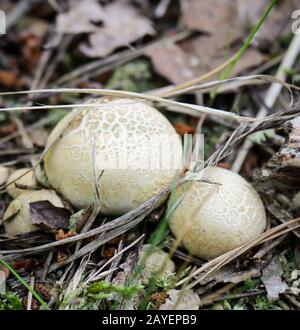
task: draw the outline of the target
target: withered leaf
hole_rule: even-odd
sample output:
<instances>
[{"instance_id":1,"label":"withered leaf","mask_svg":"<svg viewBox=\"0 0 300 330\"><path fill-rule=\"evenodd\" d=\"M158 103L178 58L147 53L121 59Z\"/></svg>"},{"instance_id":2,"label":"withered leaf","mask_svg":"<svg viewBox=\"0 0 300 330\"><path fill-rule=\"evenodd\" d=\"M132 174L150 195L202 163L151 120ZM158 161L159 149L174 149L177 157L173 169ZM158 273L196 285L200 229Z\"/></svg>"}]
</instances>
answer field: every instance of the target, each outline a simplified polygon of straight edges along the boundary
<instances>
[{"instance_id":1,"label":"withered leaf","mask_svg":"<svg viewBox=\"0 0 300 330\"><path fill-rule=\"evenodd\" d=\"M280 293L284 293L288 287L288 286L281 278L282 273L283 275L283 270L281 265L277 258L274 258L270 263L263 271L263 273L261 279L267 291L267 295L270 302L274 301L278 299Z\"/></svg>"},{"instance_id":2,"label":"withered leaf","mask_svg":"<svg viewBox=\"0 0 300 330\"><path fill-rule=\"evenodd\" d=\"M200 0L191 0L187 2L182 18L182 23L189 28L193 30L214 34L220 34L224 37L231 35L233 39L239 36L245 35L249 29L255 25L266 10L267 4L263 1L227 0L220 1L216 0L198 1ZM278 36L287 31L290 32L290 27L292 23L291 14L294 10L298 9L297 0L286 0L280 2L272 9L256 37L257 40L274 41Z\"/></svg>"},{"instance_id":3,"label":"withered leaf","mask_svg":"<svg viewBox=\"0 0 300 330\"><path fill-rule=\"evenodd\" d=\"M96 30L97 26L92 22L97 22L103 20L103 11L101 5L95 0L86 0L80 1L72 5L72 2L69 2L71 7L67 13L61 13L57 15L56 26L56 31L59 33L65 33L74 34L91 32Z\"/></svg>"},{"instance_id":4,"label":"withered leaf","mask_svg":"<svg viewBox=\"0 0 300 330\"><path fill-rule=\"evenodd\" d=\"M222 30L230 30L234 33L236 29L234 27L235 17L235 5L236 5L234 0L225 0L221 1L215 0L202 1L196 0L192 0L187 3L186 8L183 14L182 21L184 25L193 30L197 30L203 32L212 33L216 33Z\"/></svg>"},{"instance_id":5,"label":"withered leaf","mask_svg":"<svg viewBox=\"0 0 300 330\"><path fill-rule=\"evenodd\" d=\"M46 230L53 230L61 228L62 229L68 229L70 215L71 215L70 211L65 208L55 206L50 202L46 200L45 201L41 201L30 203L30 213L32 224L40 227Z\"/></svg>"},{"instance_id":6,"label":"withered leaf","mask_svg":"<svg viewBox=\"0 0 300 330\"><path fill-rule=\"evenodd\" d=\"M98 28L89 37L89 45L83 43L80 48L85 55L89 57L102 57L107 55L117 48L122 46L126 46L129 44L146 35L153 35L155 32L152 26L152 22L147 18L143 16L133 7L126 1L115 2L103 7L103 26Z\"/></svg>"},{"instance_id":7,"label":"withered leaf","mask_svg":"<svg viewBox=\"0 0 300 330\"><path fill-rule=\"evenodd\" d=\"M154 47L148 49L145 54L150 57L154 66L155 71L166 78L174 84L178 84L194 78L197 73L198 69L199 61L196 56L194 56L185 52L178 46L174 44L168 44L164 46Z\"/></svg>"},{"instance_id":8,"label":"withered leaf","mask_svg":"<svg viewBox=\"0 0 300 330\"><path fill-rule=\"evenodd\" d=\"M157 47L149 48L144 54L150 57L156 72L170 81L175 84L181 83L197 77L215 68L221 64L235 52L236 48L232 48L228 54L226 39L218 35L217 37L202 36L192 39L181 45L168 44ZM245 54L240 59L237 63L232 72L233 76L245 70L263 63L264 57L260 52L250 47Z\"/></svg>"}]
</instances>

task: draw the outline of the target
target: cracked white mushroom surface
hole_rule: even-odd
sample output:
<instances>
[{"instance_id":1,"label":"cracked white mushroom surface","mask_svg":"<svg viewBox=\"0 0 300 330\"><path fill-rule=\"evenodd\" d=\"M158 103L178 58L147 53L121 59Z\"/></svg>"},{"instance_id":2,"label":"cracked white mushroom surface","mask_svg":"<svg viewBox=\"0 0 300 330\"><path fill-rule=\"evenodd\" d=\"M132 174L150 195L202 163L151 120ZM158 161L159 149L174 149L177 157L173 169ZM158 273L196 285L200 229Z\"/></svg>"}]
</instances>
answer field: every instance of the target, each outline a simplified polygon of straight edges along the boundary
<instances>
[{"instance_id":1,"label":"cracked white mushroom surface","mask_svg":"<svg viewBox=\"0 0 300 330\"><path fill-rule=\"evenodd\" d=\"M63 207L63 204L60 198L54 191L50 190L42 189L43 190L29 191L25 192L20 195L10 203L5 212L3 217L4 221L4 228L7 234L14 235L25 233L38 230L39 228L31 223L30 212L30 203L48 200L47 201L51 202L55 207Z\"/></svg>"},{"instance_id":2,"label":"cracked white mushroom surface","mask_svg":"<svg viewBox=\"0 0 300 330\"><path fill-rule=\"evenodd\" d=\"M266 226L266 215L264 206L258 194L250 184L241 176L231 171L216 167L206 168L202 179L209 182L199 181L193 181L183 196L183 200L171 216L170 221L170 229L178 240L182 240L182 244L191 254L204 259L211 259L242 245L247 242L259 236L264 230ZM182 186L178 190L179 194L184 191Z\"/></svg>"},{"instance_id":3,"label":"cracked white mushroom surface","mask_svg":"<svg viewBox=\"0 0 300 330\"><path fill-rule=\"evenodd\" d=\"M7 186L7 191L10 196L14 198L18 197L21 194L27 191L31 188L36 188L37 186L37 181L33 170L30 171L28 168L21 168L16 170L8 177L8 178L6 183L10 185ZM17 185L23 186L27 188L26 189L18 188Z\"/></svg>"},{"instance_id":4,"label":"cracked white mushroom surface","mask_svg":"<svg viewBox=\"0 0 300 330\"><path fill-rule=\"evenodd\" d=\"M154 250L147 256L141 276L142 284L147 285L154 275L158 280L163 280L165 277L170 276L175 272L175 264L170 258L168 254L159 248L154 248ZM147 244L143 246L140 256L140 258L142 261L148 251L152 246Z\"/></svg>"},{"instance_id":5,"label":"cracked white mushroom surface","mask_svg":"<svg viewBox=\"0 0 300 330\"><path fill-rule=\"evenodd\" d=\"M157 110L144 102L130 99L121 99L107 100L97 98L90 101L100 106L94 107L85 107L80 113L67 127L58 141L51 148L45 157L45 172L52 187L59 192L77 208L84 208L94 202L94 196L95 178L102 174L99 184L99 188L101 204L101 213L111 215L119 215L134 209L169 185L181 166L182 149L181 140L168 120ZM60 134L62 129L74 115L73 111L62 119L50 134L48 141L49 146ZM170 167L161 166L163 160L161 155L170 159ZM160 154L157 154L156 142L165 142L161 145Z\"/></svg>"}]
</instances>

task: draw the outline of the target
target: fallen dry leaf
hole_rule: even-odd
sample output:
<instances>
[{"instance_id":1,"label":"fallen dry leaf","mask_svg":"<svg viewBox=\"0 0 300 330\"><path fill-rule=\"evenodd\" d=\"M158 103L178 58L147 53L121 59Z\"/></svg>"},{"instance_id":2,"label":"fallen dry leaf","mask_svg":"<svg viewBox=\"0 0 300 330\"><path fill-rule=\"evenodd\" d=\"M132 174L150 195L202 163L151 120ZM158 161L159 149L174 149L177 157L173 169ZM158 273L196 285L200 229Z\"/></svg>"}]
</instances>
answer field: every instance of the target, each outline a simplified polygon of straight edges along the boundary
<instances>
[{"instance_id":1,"label":"fallen dry leaf","mask_svg":"<svg viewBox=\"0 0 300 330\"><path fill-rule=\"evenodd\" d=\"M80 48L85 55L89 57L102 57L107 55L117 48L123 46L128 46L129 44L146 35L153 35L155 31L152 26L152 22L147 18L143 16L133 7L126 1L116 2L103 7L103 27L99 27L96 31L89 36L89 45L83 43Z\"/></svg>"},{"instance_id":2,"label":"fallen dry leaf","mask_svg":"<svg viewBox=\"0 0 300 330\"><path fill-rule=\"evenodd\" d=\"M261 41L267 41L270 43L274 42L279 35L282 36L289 34L291 31L291 27L293 20L291 14L294 10L299 9L299 0L286 0L284 1L279 1L270 13L261 28L257 35L256 40ZM238 18L239 26L244 27L251 27L255 25L258 21L262 15L266 8L268 4L266 2L252 1L236 0L236 17Z\"/></svg>"},{"instance_id":3,"label":"fallen dry leaf","mask_svg":"<svg viewBox=\"0 0 300 330\"><path fill-rule=\"evenodd\" d=\"M6 136L17 131L18 127L16 123L17 122L12 122L6 125L1 125L0 128L0 136L3 137L1 136ZM1 77L1 72L0 75Z\"/></svg>"},{"instance_id":4,"label":"fallen dry leaf","mask_svg":"<svg viewBox=\"0 0 300 330\"><path fill-rule=\"evenodd\" d=\"M170 81L175 84L181 83L197 77L215 68L221 64L232 55L237 50L236 47L230 47L230 51L228 53L227 46L230 41L223 38L218 35L216 37L204 36L197 37L179 45L170 44L162 45L148 49L144 54L150 57L156 72ZM245 70L263 63L264 57L260 52L250 47L243 56L239 60L232 71L231 76L233 76Z\"/></svg>"},{"instance_id":5,"label":"fallen dry leaf","mask_svg":"<svg viewBox=\"0 0 300 330\"><path fill-rule=\"evenodd\" d=\"M83 0L85 1L80 1L74 4L70 0L70 7L69 11L65 13L61 13L57 16L56 25L56 31L59 33L64 33L75 34L91 32L95 31L97 28L96 24L92 23L102 21L103 17L103 10L100 4L95 0Z\"/></svg>"},{"instance_id":6,"label":"fallen dry leaf","mask_svg":"<svg viewBox=\"0 0 300 330\"><path fill-rule=\"evenodd\" d=\"M30 129L29 127L28 132L29 136L31 140L34 144L35 145L39 147L45 147L47 142L48 134L48 132L43 128L38 128Z\"/></svg>"},{"instance_id":7,"label":"fallen dry leaf","mask_svg":"<svg viewBox=\"0 0 300 330\"><path fill-rule=\"evenodd\" d=\"M197 57L187 53L182 50L178 45L172 44L168 44L161 46L153 47L147 50L146 50L145 54L150 57L154 66L155 71L169 80L174 84L178 84L194 78L197 74L197 66L199 65L199 61Z\"/></svg>"},{"instance_id":8,"label":"fallen dry leaf","mask_svg":"<svg viewBox=\"0 0 300 330\"><path fill-rule=\"evenodd\" d=\"M219 34L225 37L231 35L232 40L239 36L244 36L250 28L252 28L257 23L267 7L268 3L262 1L228 0L219 1L215 0L200 1L198 0L190 0L186 6L182 18L182 23L192 30L214 34ZM273 41L286 30L286 32L290 32L290 28L292 23L291 13L298 8L297 0L287 0L281 1L274 7L265 21L258 34L256 40L260 41L264 40Z\"/></svg>"},{"instance_id":9,"label":"fallen dry leaf","mask_svg":"<svg viewBox=\"0 0 300 330\"><path fill-rule=\"evenodd\" d=\"M253 267L247 270L238 272L234 271L233 267L228 266L230 267L226 268L225 268L223 272L221 271L217 273L214 279L219 282L230 283L240 283L252 278L256 278L260 276L261 272L259 268Z\"/></svg>"},{"instance_id":10,"label":"fallen dry leaf","mask_svg":"<svg viewBox=\"0 0 300 330\"><path fill-rule=\"evenodd\" d=\"M7 88L15 88L20 86L21 84L22 86L22 82L18 77L17 73L13 72L14 71L0 70L0 85L2 85Z\"/></svg>"},{"instance_id":11,"label":"fallen dry leaf","mask_svg":"<svg viewBox=\"0 0 300 330\"><path fill-rule=\"evenodd\" d=\"M283 274L283 270L281 265L277 258L274 258L266 268L264 268L263 273L261 277L261 279L267 291L268 300L271 302L276 300L279 298L279 294L285 292L288 287L286 283L282 281L281 276Z\"/></svg>"},{"instance_id":12,"label":"fallen dry leaf","mask_svg":"<svg viewBox=\"0 0 300 330\"><path fill-rule=\"evenodd\" d=\"M181 123L176 123L174 126L176 131L179 135L184 136L184 134L194 134L196 131L197 130L193 127L184 123L180 122Z\"/></svg>"},{"instance_id":13,"label":"fallen dry leaf","mask_svg":"<svg viewBox=\"0 0 300 330\"><path fill-rule=\"evenodd\" d=\"M58 229L55 235L56 242L57 241L62 240L77 235L77 233L73 231L71 231L71 230L65 233L63 229Z\"/></svg>"},{"instance_id":14,"label":"fallen dry leaf","mask_svg":"<svg viewBox=\"0 0 300 330\"><path fill-rule=\"evenodd\" d=\"M70 215L70 211L64 208L59 207L55 207L51 202L47 201L37 201L39 202L30 203L30 213L32 224L40 227L46 230L54 230L59 228L64 229L68 229Z\"/></svg>"},{"instance_id":15,"label":"fallen dry leaf","mask_svg":"<svg viewBox=\"0 0 300 330\"><path fill-rule=\"evenodd\" d=\"M217 33L221 31L226 31L226 34L230 32L235 34L237 31L235 27L236 16L235 15L235 0L221 0L223 1L215 0L200 1L198 0L190 0L187 4L186 8L183 14L182 23L191 29L203 32L212 33Z\"/></svg>"}]
</instances>

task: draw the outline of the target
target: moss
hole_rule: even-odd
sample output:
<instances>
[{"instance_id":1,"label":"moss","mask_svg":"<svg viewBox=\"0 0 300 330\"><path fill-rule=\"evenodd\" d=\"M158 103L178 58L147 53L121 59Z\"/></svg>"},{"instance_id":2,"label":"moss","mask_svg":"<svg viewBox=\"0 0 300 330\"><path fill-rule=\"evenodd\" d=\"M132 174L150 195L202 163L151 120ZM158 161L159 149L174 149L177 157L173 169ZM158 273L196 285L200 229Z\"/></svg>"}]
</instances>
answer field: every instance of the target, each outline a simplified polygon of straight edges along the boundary
<instances>
[{"instance_id":1,"label":"moss","mask_svg":"<svg viewBox=\"0 0 300 330\"><path fill-rule=\"evenodd\" d=\"M22 310L23 308L20 298L15 294L11 292L7 292L7 293L3 295L1 293L0 298L0 310Z\"/></svg>"},{"instance_id":2,"label":"moss","mask_svg":"<svg viewBox=\"0 0 300 330\"><path fill-rule=\"evenodd\" d=\"M145 60L138 60L131 62L120 67L115 70L105 87L109 89L118 89L133 92L142 92L151 89L152 86L150 82L151 77L151 73L149 63Z\"/></svg>"}]
</instances>

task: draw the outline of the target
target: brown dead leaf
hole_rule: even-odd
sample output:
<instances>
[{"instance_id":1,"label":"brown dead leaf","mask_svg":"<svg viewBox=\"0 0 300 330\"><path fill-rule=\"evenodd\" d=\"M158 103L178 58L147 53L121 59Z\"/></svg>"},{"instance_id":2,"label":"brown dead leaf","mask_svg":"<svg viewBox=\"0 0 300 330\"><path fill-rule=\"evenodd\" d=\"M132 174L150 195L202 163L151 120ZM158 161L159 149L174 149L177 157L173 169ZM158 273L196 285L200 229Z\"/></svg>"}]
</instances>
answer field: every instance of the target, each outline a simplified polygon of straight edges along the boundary
<instances>
[{"instance_id":1,"label":"brown dead leaf","mask_svg":"<svg viewBox=\"0 0 300 330\"><path fill-rule=\"evenodd\" d=\"M196 131L197 130L193 127L184 123L180 122L181 123L176 123L174 126L176 131L179 135L184 136L184 134L194 134Z\"/></svg>"},{"instance_id":2,"label":"brown dead leaf","mask_svg":"<svg viewBox=\"0 0 300 330\"><path fill-rule=\"evenodd\" d=\"M183 14L182 21L184 25L193 30L210 33L217 33L222 30L227 32L236 33L235 24L235 0L221 0L223 1L215 0L200 1L198 0L190 0L187 4L186 9Z\"/></svg>"},{"instance_id":3,"label":"brown dead leaf","mask_svg":"<svg viewBox=\"0 0 300 330\"><path fill-rule=\"evenodd\" d=\"M279 36L284 36L291 32L290 31L293 20L291 14L294 10L299 9L299 0L285 0L283 1L279 1L276 5L272 10L262 26L255 40L262 41L267 41L271 43L276 40ZM238 22L241 27L251 27L255 25L258 21L262 15L266 8L267 4L264 2L256 1L252 1L236 0L236 7Z\"/></svg>"},{"instance_id":4,"label":"brown dead leaf","mask_svg":"<svg viewBox=\"0 0 300 330\"><path fill-rule=\"evenodd\" d=\"M42 48L42 39L33 35L26 35L28 36L22 38L21 43L22 41L22 49L23 57L25 61L26 65L29 70L36 68L38 62L40 57L40 55Z\"/></svg>"},{"instance_id":5,"label":"brown dead leaf","mask_svg":"<svg viewBox=\"0 0 300 330\"><path fill-rule=\"evenodd\" d=\"M151 301L155 309L159 309L160 306L165 302L168 297L168 293L165 291L161 292L158 292L151 295Z\"/></svg>"},{"instance_id":6,"label":"brown dead leaf","mask_svg":"<svg viewBox=\"0 0 300 330\"><path fill-rule=\"evenodd\" d=\"M29 258L27 259L23 259L12 262L11 264L14 269L19 271L30 272L37 269L37 268L41 266L41 265L37 259Z\"/></svg>"},{"instance_id":7,"label":"brown dead leaf","mask_svg":"<svg viewBox=\"0 0 300 330\"><path fill-rule=\"evenodd\" d=\"M39 147L45 147L47 142L48 134L48 133L45 129L41 128L36 128L34 129L28 129L28 133L31 140L34 144L35 145Z\"/></svg>"},{"instance_id":8,"label":"brown dead leaf","mask_svg":"<svg viewBox=\"0 0 300 330\"><path fill-rule=\"evenodd\" d=\"M95 0L85 0L83 1L79 1L76 3L70 2L70 7L69 11L65 13L61 13L57 16L56 25L56 31L59 33L64 33L75 34L91 32L97 30L97 26L92 22L97 22L102 21L104 13L101 5Z\"/></svg>"},{"instance_id":9,"label":"brown dead leaf","mask_svg":"<svg viewBox=\"0 0 300 330\"><path fill-rule=\"evenodd\" d=\"M199 61L196 56L194 56L185 52L178 46L174 44L167 44L163 46L153 47L147 50L145 54L150 57L154 66L155 71L166 78L170 81L175 84L179 84L194 78L197 74L197 66L199 65Z\"/></svg>"},{"instance_id":10,"label":"brown dead leaf","mask_svg":"<svg viewBox=\"0 0 300 330\"><path fill-rule=\"evenodd\" d=\"M9 123L10 124L0 126L0 135L1 137L6 136L17 131L18 127L16 123L17 122L13 122ZM1 76L1 72L0 75ZM1 81L1 78L0 79Z\"/></svg>"},{"instance_id":11,"label":"brown dead leaf","mask_svg":"<svg viewBox=\"0 0 300 330\"><path fill-rule=\"evenodd\" d=\"M22 81L18 78L18 76L16 72L4 70L0 70L0 85L2 85L7 88L16 88L22 85Z\"/></svg>"},{"instance_id":12,"label":"brown dead leaf","mask_svg":"<svg viewBox=\"0 0 300 330\"><path fill-rule=\"evenodd\" d=\"M67 259L68 259L68 255L62 252L58 252L57 255L57 260L62 266Z\"/></svg>"},{"instance_id":13,"label":"brown dead leaf","mask_svg":"<svg viewBox=\"0 0 300 330\"><path fill-rule=\"evenodd\" d=\"M85 55L89 57L102 57L107 55L117 48L122 46L126 46L129 44L146 35L153 35L155 31L152 26L152 22L147 18L143 16L133 7L126 1L116 2L103 7L103 27L99 27L96 31L89 36L89 45L82 44L80 48Z\"/></svg>"},{"instance_id":14,"label":"brown dead leaf","mask_svg":"<svg viewBox=\"0 0 300 330\"><path fill-rule=\"evenodd\" d=\"M46 284L40 283L35 283L34 288L37 293L46 301L48 301L52 298L51 291L52 288Z\"/></svg>"},{"instance_id":15,"label":"brown dead leaf","mask_svg":"<svg viewBox=\"0 0 300 330\"><path fill-rule=\"evenodd\" d=\"M219 0L209 0L205 1L191 0L187 4L183 14L182 23L190 29L211 34L220 34L224 37L231 35L233 40L239 36L245 36L250 27L251 28L257 23L267 7L268 3L261 1L229 0L217 1ZM298 8L297 0L287 0L283 1L279 1L277 5L273 8L260 30L256 38L259 41L265 40L270 41L275 41L278 36L287 31L290 31L290 27L292 23L291 13Z\"/></svg>"},{"instance_id":16,"label":"brown dead leaf","mask_svg":"<svg viewBox=\"0 0 300 330\"><path fill-rule=\"evenodd\" d=\"M230 51L227 50L228 43L231 41L218 34L214 36L201 36L185 42L180 45L168 44L151 48L145 51L145 55L150 57L156 72L166 78L172 83L177 84L190 80L212 70L221 64L238 50L236 46L230 47ZM247 51L239 60L232 71L231 75L233 76L243 71L260 64L264 62L264 57L260 52L250 47Z\"/></svg>"},{"instance_id":17,"label":"brown dead leaf","mask_svg":"<svg viewBox=\"0 0 300 330\"><path fill-rule=\"evenodd\" d=\"M77 233L73 231L71 231L71 230L65 233L63 229L58 229L56 232L55 237L56 241L62 240L77 235Z\"/></svg>"},{"instance_id":18,"label":"brown dead leaf","mask_svg":"<svg viewBox=\"0 0 300 330\"><path fill-rule=\"evenodd\" d=\"M19 36L22 47L21 46L24 61L28 69L32 70L36 69L37 64L39 60L41 52L43 48L46 35L48 31L49 25L47 22L42 20L24 17L21 21L19 26L20 32Z\"/></svg>"},{"instance_id":19,"label":"brown dead leaf","mask_svg":"<svg viewBox=\"0 0 300 330\"><path fill-rule=\"evenodd\" d=\"M267 295L270 302L274 301L278 299L280 293L284 293L288 287L286 283L282 281L281 276L283 274L283 270L281 265L277 258L274 258L267 267L263 270L263 275L262 273L261 279L267 291Z\"/></svg>"},{"instance_id":20,"label":"brown dead leaf","mask_svg":"<svg viewBox=\"0 0 300 330\"><path fill-rule=\"evenodd\" d=\"M39 202L30 203L30 213L32 224L40 227L46 230L54 230L60 228L64 229L68 229L70 215L70 211L65 208L59 207L54 206L51 202L47 201L37 201Z\"/></svg>"},{"instance_id":21,"label":"brown dead leaf","mask_svg":"<svg viewBox=\"0 0 300 330\"><path fill-rule=\"evenodd\" d=\"M197 57L199 61L198 70L199 75L209 71L215 68L224 62L234 54L238 49L241 43L236 43L230 38L224 38L222 34L217 34L212 36L201 36L194 39L189 43L188 42L183 45L183 48L188 52L193 54ZM244 54L239 60L233 69L231 74L232 76L236 75L241 72L250 68L261 64L264 60L264 56L258 51L254 48L248 48Z\"/></svg>"},{"instance_id":22,"label":"brown dead leaf","mask_svg":"<svg viewBox=\"0 0 300 330\"><path fill-rule=\"evenodd\" d=\"M103 250L103 255L104 259L108 260L112 258L116 253L117 249L113 247L106 247L104 251Z\"/></svg>"}]
</instances>

